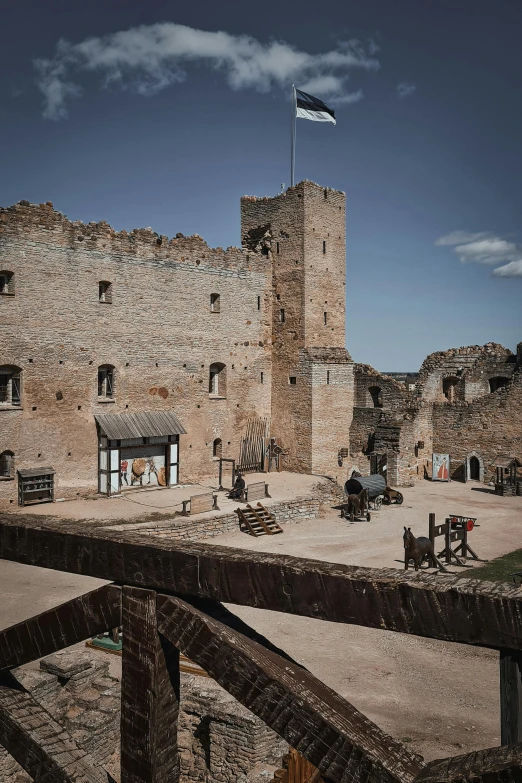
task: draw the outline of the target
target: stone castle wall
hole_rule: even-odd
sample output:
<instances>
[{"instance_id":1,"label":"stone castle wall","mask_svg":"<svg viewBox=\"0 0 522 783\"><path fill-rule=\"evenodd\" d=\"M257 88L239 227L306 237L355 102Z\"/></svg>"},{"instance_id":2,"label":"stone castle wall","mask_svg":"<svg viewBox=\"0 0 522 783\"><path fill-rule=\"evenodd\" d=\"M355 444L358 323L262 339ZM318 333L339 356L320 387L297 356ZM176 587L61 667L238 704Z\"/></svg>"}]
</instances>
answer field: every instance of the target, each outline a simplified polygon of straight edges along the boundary
<instances>
[{"instance_id":1,"label":"stone castle wall","mask_svg":"<svg viewBox=\"0 0 522 783\"><path fill-rule=\"evenodd\" d=\"M242 240L245 247L252 247L263 231L270 232L273 275L273 357L272 430L289 453L284 465L290 470L333 474L337 467L337 451L347 440L353 402L353 383L351 369L330 369L337 380L326 389L326 364L321 370L322 356L315 361L307 351L319 348L340 350L342 366L351 361L344 350L345 336L346 218L345 194L305 181L277 197L263 199L248 197L241 199ZM341 433L335 432L342 417ZM319 381L322 373L324 384Z\"/></svg>"},{"instance_id":2,"label":"stone castle wall","mask_svg":"<svg viewBox=\"0 0 522 783\"><path fill-rule=\"evenodd\" d=\"M180 481L217 473L212 458L212 442L221 437L224 456L238 456L240 435L249 416L271 416L271 262L263 255L234 248L213 250L199 237L160 238L149 229L115 233L106 223L84 225L70 222L50 205L30 205L24 202L0 212L0 268L14 272L15 296L0 296L0 365L12 365L22 370L22 406L16 409L0 405L0 452L7 449L15 454L16 468L52 465L56 469L57 497L70 497L97 489L97 437L93 414L174 410L189 434L180 441ZM97 396L97 368L105 363L115 366L115 393L112 401L102 403ZM209 365L214 362L226 364L226 399L209 398ZM101 303L98 294L99 280L112 282L112 303ZM0 482L0 499L15 500L15 482ZM210 312L210 293L220 294L220 312Z\"/></svg>"}]
</instances>

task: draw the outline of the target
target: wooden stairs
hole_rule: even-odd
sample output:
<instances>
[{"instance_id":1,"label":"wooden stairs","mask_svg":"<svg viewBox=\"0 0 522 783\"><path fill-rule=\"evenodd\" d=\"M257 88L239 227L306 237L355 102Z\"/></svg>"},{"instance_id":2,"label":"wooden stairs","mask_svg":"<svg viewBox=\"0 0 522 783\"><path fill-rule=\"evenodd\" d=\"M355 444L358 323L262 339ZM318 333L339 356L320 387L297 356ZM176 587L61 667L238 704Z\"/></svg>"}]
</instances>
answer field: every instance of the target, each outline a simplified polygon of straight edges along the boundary
<instances>
[{"instance_id":1,"label":"wooden stairs","mask_svg":"<svg viewBox=\"0 0 522 783\"><path fill-rule=\"evenodd\" d=\"M264 506L258 502L255 508L248 503L246 509L237 508L236 511L239 518L240 528L246 532L253 536L272 535L279 533L283 533L283 531L274 518Z\"/></svg>"}]
</instances>

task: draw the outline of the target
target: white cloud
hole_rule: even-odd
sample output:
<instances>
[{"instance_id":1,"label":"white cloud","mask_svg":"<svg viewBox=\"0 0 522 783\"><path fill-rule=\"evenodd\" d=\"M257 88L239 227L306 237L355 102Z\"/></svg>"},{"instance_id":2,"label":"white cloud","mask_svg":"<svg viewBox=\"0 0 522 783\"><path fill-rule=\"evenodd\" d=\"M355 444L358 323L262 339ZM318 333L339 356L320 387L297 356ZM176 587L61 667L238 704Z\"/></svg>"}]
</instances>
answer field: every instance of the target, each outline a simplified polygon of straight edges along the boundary
<instances>
[{"instance_id":1,"label":"white cloud","mask_svg":"<svg viewBox=\"0 0 522 783\"><path fill-rule=\"evenodd\" d=\"M417 90L416 85L410 83L402 82L396 85L396 91L399 98L405 98L413 94Z\"/></svg>"},{"instance_id":2,"label":"white cloud","mask_svg":"<svg viewBox=\"0 0 522 783\"><path fill-rule=\"evenodd\" d=\"M519 258L522 254L522 249L514 243L496 236L489 232L469 233L462 231L454 231L436 240L435 245L442 246L452 246L453 251L457 254L462 263L475 263L489 265L497 265L502 262L509 262L493 270L493 276L510 277L522 276L522 262Z\"/></svg>"},{"instance_id":3,"label":"white cloud","mask_svg":"<svg viewBox=\"0 0 522 783\"><path fill-rule=\"evenodd\" d=\"M93 37L76 44L60 39L53 58L35 60L35 66L39 75L38 83L44 98L44 117L57 120L67 116L66 100L81 93L81 86L71 79L74 72L78 74L92 72L99 74L104 87L117 86L123 89L132 89L143 95L150 95L187 78L185 67L192 63L203 63L222 74L232 90L249 89L267 92L275 86L286 88L293 82L304 90L315 88L321 98L332 100L335 104L352 103L362 98L362 91L348 92L345 86L351 69L377 70L380 62L371 56L378 50L371 40L367 52L359 41L353 40L338 43L335 49L315 54L302 51L282 41L263 43L248 35L232 35L223 31L211 32L166 22L122 31L102 37Z\"/></svg>"},{"instance_id":4,"label":"white cloud","mask_svg":"<svg viewBox=\"0 0 522 783\"><path fill-rule=\"evenodd\" d=\"M507 264L497 268L498 269L493 270L493 275L500 277L522 277L522 259L512 261Z\"/></svg>"},{"instance_id":5,"label":"white cloud","mask_svg":"<svg viewBox=\"0 0 522 783\"><path fill-rule=\"evenodd\" d=\"M469 242L473 242L488 236L488 232L484 232L472 234L457 230L436 240L435 245L458 245Z\"/></svg>"}]
</instances>

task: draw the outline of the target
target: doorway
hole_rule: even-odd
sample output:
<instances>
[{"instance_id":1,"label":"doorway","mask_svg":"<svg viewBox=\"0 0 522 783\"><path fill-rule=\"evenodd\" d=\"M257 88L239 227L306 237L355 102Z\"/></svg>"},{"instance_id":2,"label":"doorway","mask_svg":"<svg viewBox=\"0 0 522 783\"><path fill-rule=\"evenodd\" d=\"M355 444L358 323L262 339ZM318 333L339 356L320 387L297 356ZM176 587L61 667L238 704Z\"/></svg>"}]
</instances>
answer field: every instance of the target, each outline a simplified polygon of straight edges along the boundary
<instances>
[{"instance_id":1,"label":"doorway","mask_svg":"<svg viewBox=\"0 0 522 783\"><path fill-rule=\"evenodd\" d=\"M480 479L480 464L478 458L474 456L472 456L469 461L469 476L470 480L474 480L479 481Z\"/></svg>"}]
</instances>

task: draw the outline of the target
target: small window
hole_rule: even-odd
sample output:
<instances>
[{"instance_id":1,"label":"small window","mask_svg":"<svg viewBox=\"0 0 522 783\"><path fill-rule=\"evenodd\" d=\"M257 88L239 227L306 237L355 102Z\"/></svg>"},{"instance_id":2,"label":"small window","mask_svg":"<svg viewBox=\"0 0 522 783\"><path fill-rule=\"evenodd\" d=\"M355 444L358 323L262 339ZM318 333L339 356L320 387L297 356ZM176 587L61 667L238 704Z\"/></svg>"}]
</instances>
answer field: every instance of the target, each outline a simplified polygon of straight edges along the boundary
<instances>
[{"instance_id":1,"label":"small window","mask_svg":"<svg viewBox=\"0 0 522 783\"><path fill-rule=\"evenodd\" d=\"M262 371L260 374L260 383L263 384L264 382L264 374Z\"/></svg>"},{"instance_id":2,"label":"small window","mask_svg":"<svg viewBox=\"0 0 522 783\"><path fill-rule=\"evenodd\" d=\"M99 303L112 303L112 283L108 281L99 281Z\"/></svg>"},{"instance_id":3,"label":"small window","mask_svg":"<svg viewBox=\"0 0 522 783\"><path fill-rule=\"evenodd\" d=\"M279 317L279 321L282 323L285 323L285 310L281 308L280 311Z\"/></svg>"},{"instance_id":4,"label":"small window","mask_svg":"<svg viewBox=\"0 0 522 783\"><path fill-rule=\"evenodd\" d=\"M20 369L12 366L4 366L0 368L0 404L11 406L21 406L21 373Z\"/></svg>"},{"instance_id":5,"label":"small window","mask_svg":"<svg viewBox=\"0 0 522 783\"><path fill-rule=\"evenodd\" d=\"M327 370L326 377L326 382L328 386L330 383L330 372L331 371Z\"/></svg>"},{"instance_id":6,"label":"small window","mask_svg":"<svg viewBox=\"0 0 522 783\"><path fill-rule=\"evenodd\" d=\"M323 313L324 325L327 325L327 312L325 312Z\"/></svg>"},{"instance_id":7,"label":"small window","mask_svg":"<svg viewBox=\"0 0 522 783\"><path fill-rule=\"evenodd\" d=\"M211 312L215 313L219 313L220 311L220 295L217 293L212 293L210 296L210 308Z\"/></svg>"},{"instance_id":8,"label":"small window","mask_svg":"<svg viewBox=\"0 0 522 783\"><path fill-rule=\"evenodd\" d=\"M508 385L510 381L510 379L506 377L495 377L489 379L489 385L491 393L495 391Z\"/></svg>"},{"instance_id":9,"label":"small window","mask_svg":"<svg viewBox=\"0 0 522 783\"><path fill-rule=\"evenodd\" d=\"M114 367L110 365L105 365L98 368L98 398L109 398L109 399L114 397Z\"/></svg>"},{"instance_id":10,"label":"small window","mask_svg":"<svg viewBox=\"0 0 522 783\"><path fill-rule=\"evenodd\" d=\"M297 376L290 376L289 379L289 385L296 385L297 380L296 377Z\"/></svg>"},{"instance_id":11,"label":"small window","mask_svg":"<svg viewBox=\"0 0 522 783\"><path fill-rule=\"evenodd\" d=\"M216 397L226 397L226 366L221 363L214 363L210 365L209 372L209 395Z\"/></svg>"},{"instance_id":12,"label":"small window","mask_svg":"<svg viewBox=\"0 0 522 783\"><path fill-rule=\"evenodd\" d=\"M279 254L280 252L280 247L279 242L276 242L276 253Z\"/></svg>"},{"instance_id":13,"label":"small window","mask_svg":"<svg viewBox=\"0 0 522 783\"><path fill-rule=\"evenodd\" d=\"M213 442L213 458L218 459L222 458L222 441L220 438L216 438Z\"/></svg>"},{"instance_id":14,"label":"small window","mask_svg":"<svg viewBox=\"0 0 522 783\"><path fill-rule=\"evenodd\" d=\"M323 254L326 254L326 241L323 241Z\"/></svg>"},{"instance_id":15,"label":"small window","mask_svg":"<svg viewBox=\"0 0 522 783\"><path fill-rule=\"evenodd\" d=\"M261 298L259 295L257 298L257 309L260 310L261 308Z\"/></svg>"},{"instance_id":16,"label":"small window","mask_svg":"<svg viewBox=\"0 0 522 783\"><path fill-rule=\"evenodd\" d=\"M9 479L14 478L14 456L13 452L9 451L5 451L0 454L0 479Z\"/></svg>"},{"instance_id":17,"label":"small window","mask_svg":"<svg viewBox=\"0 0 522 783\"><path fill-rule=\"evenodd\" d=\"M10 296L14 296L15 292L14 283L14 274L9 271L0 271L0 295Z\"/></svg>"}]
</instances>

